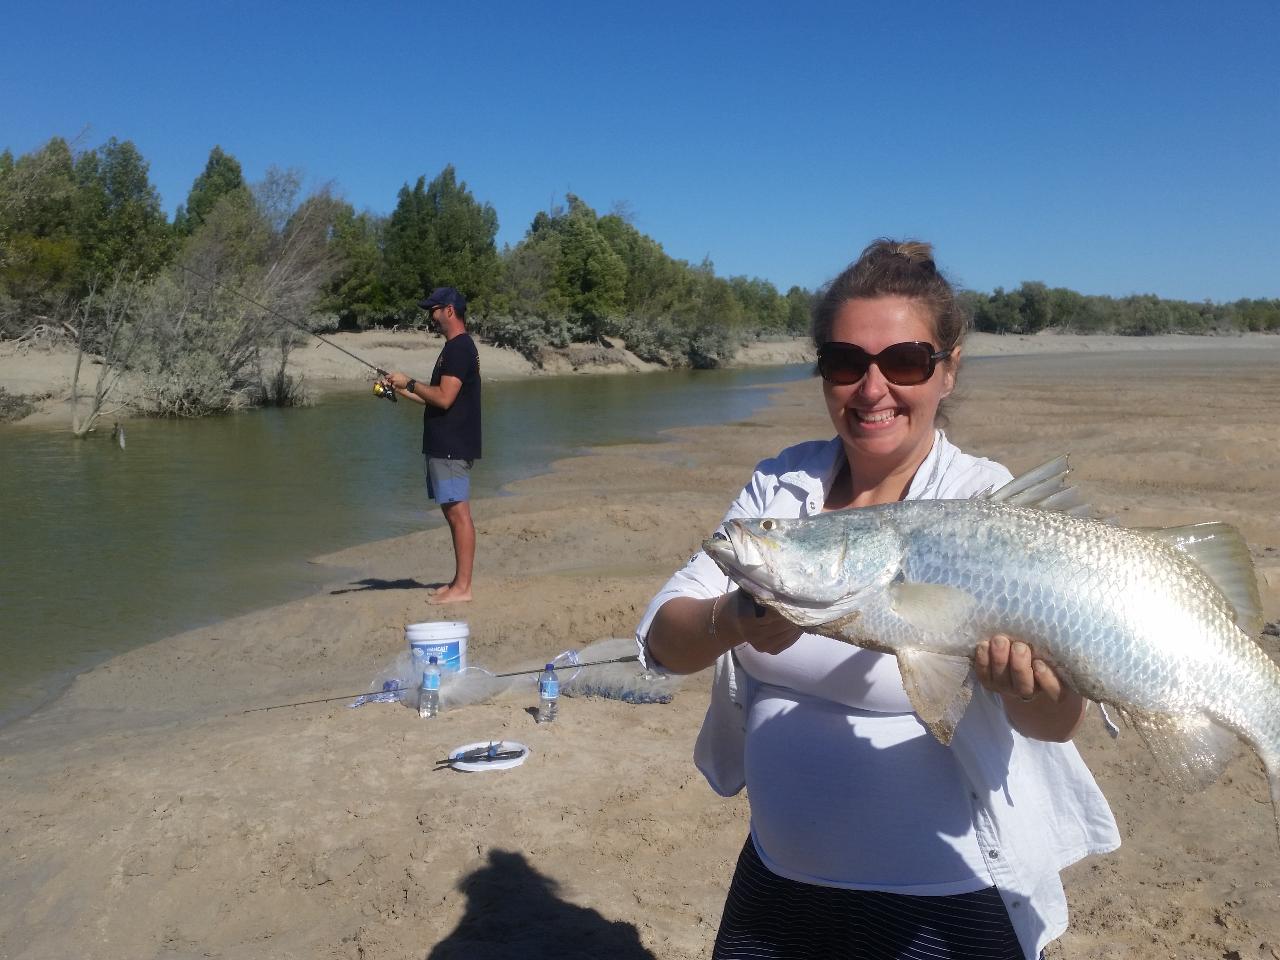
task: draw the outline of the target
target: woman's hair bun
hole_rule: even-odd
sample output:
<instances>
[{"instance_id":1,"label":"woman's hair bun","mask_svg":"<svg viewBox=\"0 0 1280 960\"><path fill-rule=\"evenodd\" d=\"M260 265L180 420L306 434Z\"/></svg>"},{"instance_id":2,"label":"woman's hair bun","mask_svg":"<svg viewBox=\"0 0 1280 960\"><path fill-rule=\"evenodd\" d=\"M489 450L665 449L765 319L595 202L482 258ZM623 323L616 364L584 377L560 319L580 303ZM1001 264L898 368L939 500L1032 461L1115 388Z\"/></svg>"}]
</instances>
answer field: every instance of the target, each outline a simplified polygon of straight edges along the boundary
<instances>
[{"instance_id":1,"label":"woman's hair bun","mask_svg":"<svg viewBox=\"0 0 1280 960\"><path fill-rule=\"evenodd\" d=\"M834 316L844 303L853 299L871 299L888 296L902 296L919 302L927 309L937 345L943 348L953 348L959 345L967 329L969 321L952 286L935 265L932 244L920 240L879 238L865 248L859 258L822 290L814 302L812 332L815 343L820 345L828 340Z\"/></svg>"}]
</instances>

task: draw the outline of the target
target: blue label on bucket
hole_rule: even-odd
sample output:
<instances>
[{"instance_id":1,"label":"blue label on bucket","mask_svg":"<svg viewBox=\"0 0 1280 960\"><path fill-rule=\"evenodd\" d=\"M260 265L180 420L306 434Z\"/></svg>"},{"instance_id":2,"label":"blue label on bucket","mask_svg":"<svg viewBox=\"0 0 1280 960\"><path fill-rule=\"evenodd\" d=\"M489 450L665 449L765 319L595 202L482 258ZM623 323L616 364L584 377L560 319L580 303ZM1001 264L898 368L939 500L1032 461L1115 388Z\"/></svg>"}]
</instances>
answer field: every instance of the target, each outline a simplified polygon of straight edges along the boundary
<instances>
[{"instance_id":1,"label":"blue label on bucket","mask_svg":"<svg viewBox=\"0 0 1280 960\"><path fill-rule=\"evenodd\" d=\"M410 644L415 664L426 665L429 661L429 657L433 656L437 657L438 665L442 671L458 672L462 667L462 652L463 642L458 640L447 641L414 641Z\"/></svg>"}]
</instances>

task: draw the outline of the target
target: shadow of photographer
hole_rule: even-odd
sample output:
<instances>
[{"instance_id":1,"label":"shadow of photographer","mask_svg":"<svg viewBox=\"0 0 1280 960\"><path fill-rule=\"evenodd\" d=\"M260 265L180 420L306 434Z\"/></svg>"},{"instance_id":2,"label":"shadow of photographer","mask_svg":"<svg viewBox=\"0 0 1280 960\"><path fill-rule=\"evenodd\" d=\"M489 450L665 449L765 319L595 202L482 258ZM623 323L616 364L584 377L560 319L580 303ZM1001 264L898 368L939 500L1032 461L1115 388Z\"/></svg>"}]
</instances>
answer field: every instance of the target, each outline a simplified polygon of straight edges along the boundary
<instances>
[{"instance_id":1,"label":"shadow of photographer","mask_svg":"<svg viewBox=\"0 0 1280 960\"><path fill-rule=\"evenodd\" d=\"M642 947L634 924L608 920L595 910L580 907L559 898L557 882L532 868L521 853L491 850L488 864L459 881L458 889L468 897L466 912L453 931L433 947L425 960L569 960L608 957L612 960L655 960L654 955Z\"/></svg>"}]
</instances>

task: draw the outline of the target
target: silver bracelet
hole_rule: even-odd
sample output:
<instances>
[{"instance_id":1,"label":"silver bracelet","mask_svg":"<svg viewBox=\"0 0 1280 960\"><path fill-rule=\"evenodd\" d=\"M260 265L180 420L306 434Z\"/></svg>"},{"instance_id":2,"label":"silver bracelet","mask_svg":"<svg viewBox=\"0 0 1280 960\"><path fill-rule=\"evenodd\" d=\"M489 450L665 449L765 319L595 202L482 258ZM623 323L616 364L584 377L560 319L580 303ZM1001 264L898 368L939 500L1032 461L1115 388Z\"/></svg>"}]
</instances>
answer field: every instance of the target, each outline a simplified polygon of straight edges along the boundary
<instances>
[{"instance_id":1,"label":"silver bracelet","mask_svg":"<svg viewBox=\"0 0 1280 960\"><path fill-rule=\"evenodd\" d=\"M717 606L719 602L726 594L722 594L714 597L709 619L709 637L714 640L716 637L716 618Z\"/></svg>"}]
</instances>

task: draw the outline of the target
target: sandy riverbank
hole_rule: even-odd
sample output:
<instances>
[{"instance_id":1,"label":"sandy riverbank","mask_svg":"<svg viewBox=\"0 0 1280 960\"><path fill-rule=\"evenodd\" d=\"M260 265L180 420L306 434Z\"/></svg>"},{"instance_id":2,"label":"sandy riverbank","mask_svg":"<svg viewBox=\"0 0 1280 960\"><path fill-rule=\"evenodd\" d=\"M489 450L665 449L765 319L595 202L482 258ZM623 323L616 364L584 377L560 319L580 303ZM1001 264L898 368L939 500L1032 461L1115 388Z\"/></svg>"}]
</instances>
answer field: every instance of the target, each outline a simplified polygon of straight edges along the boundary
<instances>
[{"instance_id":1,"label":"sandy riverbank","mask_svg":"<svg viewBox=\"0 0 1280 960\"><path fill-rule=\"evenodd\" d=\"M323 558L336 572L329 588L311 597L181 635L122 656L80 677L65 697L0 733L0 953L0 957L445 958L551 957L690 958L706 956L746 824L746 803L714 797L689 761L706 698L707 676L687 679L670 705L635 706L601 699L567 701L552 728L532 723L533 686L511 698L453 710L428 723L397 706L329 704L250 714L244 709L358 690L400 648L404 623L440 617L419 589L451 572L447 532L437 529ZM970 365L952 413L952 439L1019 470L1070 451L1080 485L1103 512L1135 526L1224 519L1241 527L1254 553L1268 621L1280 620L1280 338L1205 340L1126 351L1065 349L1056 338L1036 353ZM480 543L475 602L446 613L468 619L472 663L508 670L596 640L629 634L650 595L714 525L758 458L794 441L830 433L812 380L788 385L752 422L677 431L665 444L619 447L558 463L553 474L518 483L512 496L475 504ZM1074 925L1050 958L1280 957L1280 893L1274 823L1260 766L1245 750L1208 791L1188 796L1164 781L1131 731L1112 743L1093 718L1079 741L1122 826L1123 848L1067 872ZM491 737L520 740L534 749L529 761L513 771L467 775L430 769L449 747Z\"/></svg>"},{"instance_id":2,"label":"sandy riverbank","mask_svg":"<svg viewBox=\"0 0 1280 960\"><path fill-rule=\"evenodd\" d=\"M1058 353L1141 352L1204 349L1267 349L1280 343L1276 336L1249 334L1208 338L1177 335L1144 338L1102 335L1076 336L1045 332L1034 336L974 334L967 340L966 355L976 357ZM25 347L12 342L0 342L0 390L31 399L34 410L20 422L27 426L57 428L70 425L72 417L70 397L76 357L75 350L66 345ZM500 380L535 376L643 373L663 368L634 356L621 343L606 348L596 345L576 345L565 350L547 351L539 367L514 350L478 344L484 378ZM439 336L420 331L373 331L364 333L338 333L326 335L331 342L381 368L428 375L443 342ZM371 382L368 369L333 347L312 339L291 352L290 368L309 390L317 391ZM763 366L811 362L815 353L806 337L780 340L751 342L740 348L733 361L734 366ZM101 368L86 357L80 372L80 394L93 394ZM111 408L135 394L138 384L126 378L112 395ZM106 417L106 423L129 416L128 408Z\"/></svg>"},{"instance_id":3,"label":"sandy riverbank","mask_svg":"<svg viewBox=\"0 0 1280 960\"><path fill-rule=\"evenodd\" d=\"M401 370L427 378L444 341L439 336L421 331L373 331L364 333L337 333L325 335L330 343L343 349L314 340L305 341L290 354L290 371L301 380L305 391L314 392L372 383L371 371L342 349L385 370ZM75 374L76 350L67 344L30 346L0 341L0 388L10 395L25 397L31 402L32 411L19 422L25 426L57 429L72 423L72 382ZM620 343L608 346L579 344L562 350L547 350L537 365L514 350L478 343L482 374L488 381L540 376L627 374L659 370L663 367L642 360ZM735 366L776 365L812 360L813 351L804 339L752 343L740 349ZM132 415L127 403L139 393L139 382L127 375L112 393L106 409L119 408L105 418L106 423ZM102 367L86 357L80 371L80 396L93 395ZM80 400L81 411L87 411L87 401Z\"/></svg>"}]
</instances>

